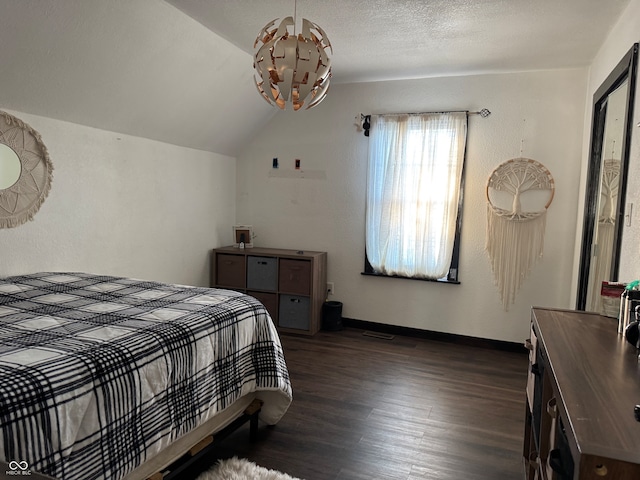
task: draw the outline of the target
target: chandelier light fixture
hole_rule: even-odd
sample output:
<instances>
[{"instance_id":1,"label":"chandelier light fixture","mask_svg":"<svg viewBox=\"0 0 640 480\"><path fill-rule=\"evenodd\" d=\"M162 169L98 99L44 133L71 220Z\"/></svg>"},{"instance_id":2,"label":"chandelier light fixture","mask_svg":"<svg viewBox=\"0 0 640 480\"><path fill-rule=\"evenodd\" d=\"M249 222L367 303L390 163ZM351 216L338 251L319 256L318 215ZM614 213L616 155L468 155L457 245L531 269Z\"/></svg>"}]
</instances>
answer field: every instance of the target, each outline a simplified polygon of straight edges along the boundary
<instances>
[{"instance_id":1,"label":"chandelier light fixture","mask_svg":"<svg viewBox=\"0 0 640 480\"><path fill-rule=\"evenodd\" d=\"M328 48L332 55L332 47L323 29L316 24L306 19L302 18L302 32L296 35L295 9L294 16L285 17L276 29L275 25L278 19L269 22L259 33L254 44L255 53L254 58L255 78L258 91L267 102L284 110L289 103L296 112L301 108L309 109L319 104L325 97L328 90L331 76L331 63L326 51Z\"/></svg>"}]
</instances>

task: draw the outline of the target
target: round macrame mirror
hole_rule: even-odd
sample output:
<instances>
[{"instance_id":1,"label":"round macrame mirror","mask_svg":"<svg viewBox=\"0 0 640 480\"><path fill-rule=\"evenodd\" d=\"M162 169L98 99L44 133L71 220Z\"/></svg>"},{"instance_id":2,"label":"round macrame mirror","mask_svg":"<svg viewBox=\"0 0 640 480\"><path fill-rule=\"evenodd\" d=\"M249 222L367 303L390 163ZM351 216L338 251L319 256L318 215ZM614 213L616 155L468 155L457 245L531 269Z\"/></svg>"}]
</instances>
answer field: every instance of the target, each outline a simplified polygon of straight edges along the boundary
<instances>
[{"instance_id":1,"label":"round macrame mirror","mask_svg":"<svg viewBox=\"0 0 640 480\"><path fill-rule=\"evenodd\" d=\"M46 148L39 134L24 122L6 112L0 111L0 228L9 228L18 226L32 219L46 198L51 187L53 167Z\"/></svg>"},{"instance_id":2,"label":"round macrame mirror","mask_svg":"<svg viewBox=\"0 0 640 480\"><path fill-rule=\"evenodd\" d=\"M504 309L508 311L508 305L513 302L522 282L527 276L533 266L543 254L546 212L552 201L555 191L555 183L548 169L539 162L526 158L515 158L507 161L498 166L491 174L486 187L486 195L488 203L488 215L486 249L489 255L496 285L499 290Z\"/></svg>"}]
</instances>

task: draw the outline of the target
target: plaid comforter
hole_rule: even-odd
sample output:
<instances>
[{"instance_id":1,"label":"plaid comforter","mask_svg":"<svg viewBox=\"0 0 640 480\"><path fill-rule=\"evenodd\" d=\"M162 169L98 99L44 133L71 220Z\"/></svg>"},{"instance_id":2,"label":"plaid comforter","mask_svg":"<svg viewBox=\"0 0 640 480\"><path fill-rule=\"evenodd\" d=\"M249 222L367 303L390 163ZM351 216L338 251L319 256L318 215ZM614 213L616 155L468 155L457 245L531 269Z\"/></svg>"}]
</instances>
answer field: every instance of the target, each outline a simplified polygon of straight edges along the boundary
<instances>
[{"instance_id":1,"label":"plaid comforter","mask_svg":"<svg viewBox=\"0 0 640 480\"><path fill-rule=\"evenodd\" d=\"M286 410L291 400L291 387L279 338L266 309L254 298L232 291L182 286L124 278L76 273L41 273L0 279L0 460L7 462L28 462L29 468L62 479L119 479L172 442L249 392L265 390L281 393L274 404L265 404L260 417L269 423L276 423Z\"/></svg>"}]
</instances>

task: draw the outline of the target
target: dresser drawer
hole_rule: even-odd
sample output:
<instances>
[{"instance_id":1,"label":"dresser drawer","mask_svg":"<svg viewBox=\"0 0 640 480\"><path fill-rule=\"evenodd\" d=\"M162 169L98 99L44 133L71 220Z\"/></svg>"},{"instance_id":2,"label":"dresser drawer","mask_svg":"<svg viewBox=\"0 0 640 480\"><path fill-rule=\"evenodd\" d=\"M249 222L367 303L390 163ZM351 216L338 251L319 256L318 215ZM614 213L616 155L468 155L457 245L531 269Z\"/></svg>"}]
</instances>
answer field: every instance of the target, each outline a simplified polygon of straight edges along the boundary
<instances>
[{"instance_id":1,"label":"dresser drawer","mask_svg":"<svg viewBox=\"0 0 640 480\"><path fill-rule=\"evenodd\" d=\"M534 399L534 389L536 377L535 376L532 367L536 363L537 343L537 337L534 329L531 326L530 334L530 338L525 341L525 347L527 348L529 357L526 391L529 407L533 409Z\"/></svg>"},{"instance_id":2,"label":"dresser drawer","mask_svg":"<svg viewBox=\"0 0 640 480\"><path fill-rule=\"evenodd\" d=\"M278 315L277 313L278 309L278 297L276 293L258 292L252 291L248 291L247 294L255 298L261 302L266 308L273 321L276 322Z\"/></svg>"},{"instance_id":3,"label":"dresser drawer","mask_svg":"<svg viewBox=\"0 0 640 480\"><path fill-rule=\"evenodd\" d=\"M246 284L246 270L245 255L238 255L218 253L216 255L216 273L217 285L222 287L239 288L245 288Z\"/></svg>"},{"instance_id":4,"label":"dresser drawer","mask_svg":"<svg viewBox=\"0 0 640 480\"><path fill-rule=\"evenodd\" d=\"M300 260L281 258L279 266L280 270L279 277L279 291L292 294L306 295L310 295L311 275L311 261L307 260Z\"/></svg>"},{"instance_id":5,"label":"dresser drawer","mask_svg":"<svg viewBox=\"0 0 640 480\"><path fill-rule=\"evenodd\" d=\"M281 295L279 306L279 317L278 326L280 327L307 330L309 329L310 320L309 313L310 303L308 297L303 297L291 295Z\"/></svg>"},{"instance_id":6,"label":"dresser drawer","mask_svg":"<svg viewBox=\"0 0 640 480\"><path fill-rule=\"evenodd\" d=\"M251 256L247 256L247 288L250 289L272 291L276 291L278 286L277 258L273 257Z\"/></svg>"}]
</instances>

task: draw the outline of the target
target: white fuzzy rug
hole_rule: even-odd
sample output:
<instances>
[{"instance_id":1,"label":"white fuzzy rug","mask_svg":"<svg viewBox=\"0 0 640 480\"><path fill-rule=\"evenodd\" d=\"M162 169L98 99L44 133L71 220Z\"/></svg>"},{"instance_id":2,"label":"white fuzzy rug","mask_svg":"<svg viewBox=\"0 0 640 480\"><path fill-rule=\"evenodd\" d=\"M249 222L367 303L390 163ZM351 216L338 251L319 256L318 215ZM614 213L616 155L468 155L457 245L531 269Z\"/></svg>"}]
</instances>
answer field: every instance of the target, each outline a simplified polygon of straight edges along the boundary
<instances>
[{"instance_id":1,"label":"white fuzzy rug","mask_svg":"<svg viewBox=\"0 0 640 480\"><path fill-rule=\"evenodd\" d=\"M245 459L240 459L235 457L225 460L220 460L214 467L198 476L197 480L300 480L287 474L261 467Z\"/></svg>"}]
</instances>

